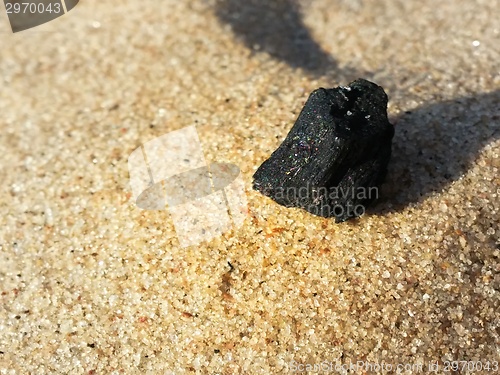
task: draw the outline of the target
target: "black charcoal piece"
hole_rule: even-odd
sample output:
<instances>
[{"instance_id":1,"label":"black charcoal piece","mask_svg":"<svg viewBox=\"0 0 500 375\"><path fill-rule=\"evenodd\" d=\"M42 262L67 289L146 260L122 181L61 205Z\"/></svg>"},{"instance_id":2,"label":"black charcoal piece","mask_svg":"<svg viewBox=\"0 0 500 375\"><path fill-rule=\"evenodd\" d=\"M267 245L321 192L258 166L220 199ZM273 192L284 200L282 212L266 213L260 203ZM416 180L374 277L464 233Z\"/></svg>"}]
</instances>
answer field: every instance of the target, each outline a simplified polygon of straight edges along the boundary
<instances>
[{"instance_id":1,"label":"black charcoal piece","mask_svg":"<svg viewBox=\"0 0 500 375\"><path fill-rule=\"evenodd\" d=\"M358 79L347 86L330 89L319 88L311 94L294 125L283 142L258 169L253 176L253 188L282 205L289 207L300 207L313 214L324 217L334 217L337 223L363 214L367 205L378 197L378 190L385 177L391 153L391 144L394 133L394 126L387 119L387 95L381 87L364 79Z\"/></svg>"}]
</instances>

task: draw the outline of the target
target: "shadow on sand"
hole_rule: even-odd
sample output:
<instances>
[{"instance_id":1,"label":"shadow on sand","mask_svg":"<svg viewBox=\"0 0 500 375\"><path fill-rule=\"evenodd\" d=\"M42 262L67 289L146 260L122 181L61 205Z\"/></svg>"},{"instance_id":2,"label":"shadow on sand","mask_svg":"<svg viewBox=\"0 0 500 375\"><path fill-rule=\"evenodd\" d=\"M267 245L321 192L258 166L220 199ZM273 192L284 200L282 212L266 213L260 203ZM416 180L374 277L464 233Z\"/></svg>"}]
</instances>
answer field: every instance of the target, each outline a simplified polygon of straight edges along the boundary
<instances>
[{"instance_id":1,"label":"shadow on sand","mask_svg":"<svg viewBox=\"0 0 500 375\"><path fill-rule=\"evenodd\" d=\"M391 161L385 183L382 187L381 198L374 207L369 210L377 214L400 210L411 203L420 201L433 192L440 192L450 183L464 175L483 148L490 143L500 138L500 91L455 99L422 106L393 120L396 128ZM392 208L387 208L390 201Z\"/></svg>"},{"instance_id":2,"label":"shadow on sand","mask_svg":"<svg viewBox=\"0 0 500 375\"><path fill-rule=\"evenodd\" d=\"M300 68L315 76L321 76L328 72L333 72L343 76L355 77L366 75L354 69L338 68L336 60L319 46L312 37L308 28L304 25L298 1L294 0L249 0L245 1L237 0L219 0L215 11L218 18L224 23L230 25L235 35L252 51L263 51L294 68Z\"/></svg>"}]
</instances>

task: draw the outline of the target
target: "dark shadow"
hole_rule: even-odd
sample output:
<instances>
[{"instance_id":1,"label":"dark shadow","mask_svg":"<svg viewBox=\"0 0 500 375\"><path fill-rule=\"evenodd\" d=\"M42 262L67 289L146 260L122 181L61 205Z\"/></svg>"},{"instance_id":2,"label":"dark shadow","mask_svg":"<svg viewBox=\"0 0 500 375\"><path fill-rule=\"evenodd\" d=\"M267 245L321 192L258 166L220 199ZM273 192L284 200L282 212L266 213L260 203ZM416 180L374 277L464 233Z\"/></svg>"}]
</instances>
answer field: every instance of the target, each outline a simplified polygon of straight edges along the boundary
<instances>
[{"instance_id":1,"label":"dark shadow","mask_svg":"<svg viewBox=\"0 0 500 375\"><path fill-rule=\"evenodd\" d=\"M314 75L322 75L329 71L339 70L335 59L323 50L313 39L308 29L303 22L300 7L297 0L219 0L215 12L219 19L224 23L229 24L235 34L251 51L265 51L275 58L285 62L290 66L296 68L301 68ZM357 78L364 75L353 72L343 72Z\"/></svg>"},{"instance_id":2,"label":"dark shadow","mask_svg":"<svg viewBox=\"0 0 500 375\"><path fill-rule=\"evenodd\" d=\"M396 129L393 144L393 150L386 181L381 188L379 201L367 213L383 214L392 211L399 211L411 203L420 202L431 193L442 191L453 181L458 179L466 173L482 148L500 138L500 90L494 92L422 106L393 120Z\"/></svg>"}]
</instances>

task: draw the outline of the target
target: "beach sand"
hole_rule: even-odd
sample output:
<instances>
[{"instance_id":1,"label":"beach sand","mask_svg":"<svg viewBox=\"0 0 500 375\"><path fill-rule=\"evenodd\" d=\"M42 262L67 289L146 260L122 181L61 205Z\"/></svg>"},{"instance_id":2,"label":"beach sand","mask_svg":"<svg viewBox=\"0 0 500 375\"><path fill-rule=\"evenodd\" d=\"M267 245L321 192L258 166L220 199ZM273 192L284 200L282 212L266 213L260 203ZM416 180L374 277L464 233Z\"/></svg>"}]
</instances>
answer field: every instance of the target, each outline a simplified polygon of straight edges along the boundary
<instances>
[{"instance_id":1,"label":"beach sand","mask_svg":"<svg viewBox=\"0 0 500 375\"><path fill-rule=\"evenodd\" d=\"M0 6L0 129L0 374L243 374L326 373L390 373L415 374L437 363L441 374L449 361L468 361L464 365L490 367L474 373L494 373L494 361L500 361L500 50L499 1L314 0L297 3L281 0L270 5L262 1L87 1L52 22L13 35L4 10ZM396 130L388 175L377 203L359 219L340 224L294 208L285 208L251 189L252 175L286 137L311 90L345 85L360 76L383 86L389 96L388 114ZM142 210L136 206L129 179L128 156L144 143L194 124L207 162L232 163L240 168L248 206L245 222L207 241L182 248L170 210Z\"/></svg>"}]
</instances>

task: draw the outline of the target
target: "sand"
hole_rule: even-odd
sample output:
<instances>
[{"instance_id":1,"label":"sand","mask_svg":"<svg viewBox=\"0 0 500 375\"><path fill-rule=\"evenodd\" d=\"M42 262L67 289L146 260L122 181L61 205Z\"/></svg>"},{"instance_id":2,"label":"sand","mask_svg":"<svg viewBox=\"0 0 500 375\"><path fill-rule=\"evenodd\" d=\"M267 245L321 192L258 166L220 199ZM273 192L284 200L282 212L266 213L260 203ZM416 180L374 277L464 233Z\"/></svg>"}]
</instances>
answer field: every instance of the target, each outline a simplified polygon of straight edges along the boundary
<instances>
[{"instance_id":1,"label":"sand","mask_svg":"<svg viewBox=\"0 0 500 375\"><path fill-rule=\"evenodd\" d=\"M268 5L261 1L86 1L64 16L39 27L13 34L0 6L0 129L0 374L254 374L315 373L420 373L437 364L443 374L449 361L463 361L459 373L495 373L495 361L500 361L500 52L499 1L314 0L297 5L281 1ZM360 76L382 85L390 97L388 112L396 130L389 172L378 203L359 219L342 224L279 205L251 189L252 174L285 137L312 89L346 84ZM207 162L229 162L240 168L249 210L243 224L200 244L182 247L169 210L142 210L136 206L129 181L128 156L141 145L173 131L195 125Z\"/></svg>"}]
</instances>

